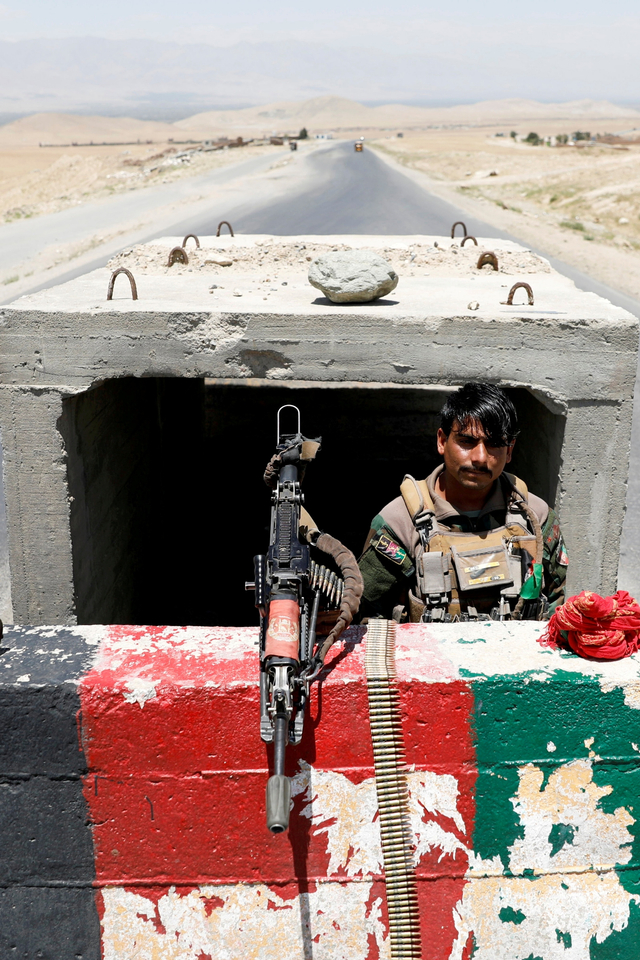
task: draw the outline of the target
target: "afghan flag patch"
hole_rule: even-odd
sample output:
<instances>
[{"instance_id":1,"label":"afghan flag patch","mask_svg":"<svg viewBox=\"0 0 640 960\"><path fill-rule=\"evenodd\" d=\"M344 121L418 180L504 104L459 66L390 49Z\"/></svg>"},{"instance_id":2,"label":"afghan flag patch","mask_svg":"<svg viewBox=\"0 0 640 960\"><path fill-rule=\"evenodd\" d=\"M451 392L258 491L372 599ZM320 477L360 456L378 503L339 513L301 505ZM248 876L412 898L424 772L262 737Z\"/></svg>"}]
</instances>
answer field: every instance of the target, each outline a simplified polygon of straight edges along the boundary
<instances>
[{"instance_id":1,"label":"afghan flag patch","mask_svg":"<svg viewBox=\"0 0 640 960\"><path fill-rule=\"evenodd\" d=\"M398 565L401 566L407 558L407 552L400 544L389 537L386 534L382 533L372 540L372 545L376 551Z\"/></svg>"}]
</instances>

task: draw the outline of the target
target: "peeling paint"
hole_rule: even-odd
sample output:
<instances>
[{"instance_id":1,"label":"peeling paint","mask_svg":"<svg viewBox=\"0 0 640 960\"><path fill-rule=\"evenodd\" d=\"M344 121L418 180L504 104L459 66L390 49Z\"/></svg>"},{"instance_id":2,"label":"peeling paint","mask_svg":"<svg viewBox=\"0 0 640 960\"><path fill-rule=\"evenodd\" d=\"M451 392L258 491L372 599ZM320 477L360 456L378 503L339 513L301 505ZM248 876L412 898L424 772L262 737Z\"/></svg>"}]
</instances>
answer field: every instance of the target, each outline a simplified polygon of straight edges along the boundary
<instances>
[{"instance_id":1,"label":"peeling paint","mask_svg":"<svg viewBox=\"0 0 640 960\"><path fill-rule=\"evenodd\" d=\"M289 900L283 899L265 884L209 885L182 894L174 886L156 903L137 893L117 887L104 889L103 960L200 960L204 954L219 960L272 960L352 960L368 956L370 935L375 941L381 960L388 960L389 948L381 918L381 901L378 897L370 907L371 882L344 883L318 883L316 889Z\"/></svg>"},{"instance_id":2,"label":"peeling paint","mask_svg":"<svg viewBox=\"0 0 640 960\"><path fill-rule=\"evenodd\" d=\"M130 703L138 703L142 709L147 701L156 697L156 686L159 684L151 681L140 678L133 678L126 681L126 691L123 695L125 700Z\"/></svg>"},{"instance_id":3,"label":"peeling paint","mask_svg":"<svg viewBox=\"0 0 640 960\"><path fill-rule=\"evenodd\" d=\"M524 829L524 836L511 847L510 867L513 872L519 873L528 868L536 873L567 868L592 867L614 869L617 863L627 864L631 858L633 837L627 828L636 821L624 807L617 808L613 814L605 813L599 806L601 800L613 792L612 786L600 787L593 782L592 763L588 760L577 760L562 766L550 775L547 785L543 790L544 772L533 764L520 768L520 787L512 803ZM573 842L565 845L552 857L549 835L551 827L559 824L571 824L575 831Z\"/></svg>"},{"instance_id":4,"label":"peeling paint","mask_svg":"<svg viewBox=\"0 0 640 960\"><path fill-rule=\"evenodd\" d=\"M357 784L338 772L314 769L304 761L300 761L300 770L292 779L292 797L302 793L307 804L300 812L312 821L316 834L326 834L329 857L328 876L343 871L350 877L382 874L383 863L377 814L377 801L375 779L370 777ZM407 774L410 816L414 839L414 865L418 864L425 853L437 847L441 850L440 859L447 854L455 857L457 850L467 854L467 848L452 831L447 831L433 818L437 816L451 820L460 832L465 833L464 822L457 808L458 784L453 776L436 774L428 771L412 771ZM433 817L425 820L430 813Z\"/></svg>"},{"instance_id":5,"label":"peeling paint","mask_svg":"<svg viewBox=\"0 0 640 960\"><path fill-rule=\"evenodd\" d=\"M95 668L82 683L84 737L91 774L84 789L93 822L97 880L104 892L104 960L222 960L244 956L272 960L332 960L386 957L384 888L363 665L363 628L352 629L330 653L327 675L314 698L305 742L287 751L288 774L292 774L293 812L289 835L273 839L264 828L264 787L272 755L256 735L255 631L214 628L111 627L101 646ZM639 663L597 664L539 646L540 624L488 624L406 625L398 629L398 686L409 764L408 781L423 942L439 960L578 960L635 960L640 939L636 805L640 789L640 715L628 703ZM230 697L237 708L231 722L224 708ZM137 696L154 691L142 713Z\"/></svg>"},{"instance_id":6,"label":"peeling paint","mask_svg":"<svg viewBox=\"0 0 640 960\"><path fill-rule=\"evenodd\" d=\"M618 680L610 679L603 679L600 684L604 692L609 692L617 687L623 688L624 696L624 701L627 706L636 710L640 710L640 680L635 674L635 676ZM637 661L636 670L637 675L637 667L640 666L640 657L635 654L633 659ZM618 661L621 663L625 661Z\"/></svg>"},{"instance_id":7,"label":"peeling paint","mask_svg":"<svg viewBox=\"0 0 640 960\"><path fill-rule=\"evenodd\" d=\"M586 873L582 875L553 875L532 879L515 877L494 877L472 880L465 886L463 899L455 910L455 922L458 933L448 960L463 960L465 947L472 933L476 944L472 960L488 960L538 957L544 960L589 960L591 939L601 943L615 931L620 931L628 924L630 904L635 898L623 889L615 873L604 874ZM524 918L520 924L502 922L500 914L506 909L523 914ZM564 940L558 940L556 928L564 932Z\"/></svg>"},{"instance_id":8,"label":"peeling paint","mask_svg":"<svg viewBox=\"0 0 640 960\"><path fill-rule=\"evenodd\" d=\"M628 924L630 904L640 899L624 889L615 870L617 864L626 864L631 860L633 836L628 829L636 821L622 805L609 814L600 807L602 799L611 795L613 787L594 784L592 762L584 759L563 764L549 776L546 786L544 771L533 763L519 768L519 789L511 801L523 831L510 848L506 872L520 876L490 876L503 866L497 858L485 862L473 854L462 900L456 907L457 938L449 960L462 960L464 948L472 932L476 942L475 960L495 960L495 956L512 957L538 956L547 960L589 960L591 940L601 943L614 931L621 931ZM518 924L504 922L515 912L523 916Z\"/></svg>"}]
</instances>

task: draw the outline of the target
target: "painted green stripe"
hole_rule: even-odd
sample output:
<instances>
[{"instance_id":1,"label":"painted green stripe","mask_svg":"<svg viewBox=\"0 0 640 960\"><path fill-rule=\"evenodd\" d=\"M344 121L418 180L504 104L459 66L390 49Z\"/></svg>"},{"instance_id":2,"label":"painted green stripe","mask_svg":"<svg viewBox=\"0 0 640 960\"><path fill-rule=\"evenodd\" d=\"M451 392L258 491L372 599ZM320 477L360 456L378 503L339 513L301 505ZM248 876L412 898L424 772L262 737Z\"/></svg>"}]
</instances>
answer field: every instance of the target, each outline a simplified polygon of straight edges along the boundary
<instances>
[{"instance_id":1,"label":"painted green stripe","mask_svg":"<svg viewBox=\"0 0 640 960\"><path fill-rule=\"evenodd\" d=\"M528 877L536 883L531 866L513 870L513 845L525 839L525 828L517 807L521 768L532 763L540 770L540 794L548 789L551 777L562 773L574 760L591 761L593 785L611 792L598 798L593 812L613 815L622 808L640 821L640 711L626 705L622 688L604 693L597 679L560 671L544 682L527 676L473 680L478 773L476 793L476 816L473 843L475 854L486 860L499 857L506 877ZM631 903L627 928L609 933L601 944L592 939L590 948L592 960L637 960L640 941L640 907ZM621 857L631 846L631 859L615 871L625 891L640 897L640 822L622 825ZM569 822L548 823L541 819L549 846L552 867L562 853L585 837L588 827ZM557 943L568 949L572 932L560 926ZM513 920L513 907L505 902L501 918ZM588 795L589 785L578 794Z\"/></svg>"}]
</instances>

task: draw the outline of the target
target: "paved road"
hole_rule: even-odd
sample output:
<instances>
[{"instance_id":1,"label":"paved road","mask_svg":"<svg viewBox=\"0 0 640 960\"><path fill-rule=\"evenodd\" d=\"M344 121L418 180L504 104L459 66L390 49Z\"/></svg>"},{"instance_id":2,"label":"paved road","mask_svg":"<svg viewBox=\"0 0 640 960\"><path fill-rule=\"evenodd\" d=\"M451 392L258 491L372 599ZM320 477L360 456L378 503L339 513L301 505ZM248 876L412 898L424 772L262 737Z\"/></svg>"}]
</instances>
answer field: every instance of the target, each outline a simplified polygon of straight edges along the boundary
<instances>
[{"instance_id":1,"label":"paved road","mask_svg":"<svg viewBox=\"0 0 640 960\"><path fill-rule=\"evenodd\" d=\"M226 206L225 215L239 233L302 234L438 234L447 236L454 221L461 219L466 222L469 232L478 236L519 240L468 215L453 205L424 191L418 184L391 167L372 150L365 148L361 154L355 154L352 142L338 142L327 148L296 159L298 172L287 192L280 183L277 199L265 199L269 193L248 192L247 200ZM637 388L632 444L631 476L639 478L630 482L621 554L620 585L640 596L640 544L636 543L635 531L640 527L640 396ZM571 278L579 288L595 292L640 317L640 303L594 280L554 258L549 258L555 269ZM220 216L220 204L210 211L190 209L188 218L167 223L153 235L181 235L190 231L204 236L215 232ZM73 210L42 219L44 236L55 235L55 216L67 235L79 211ZM56 279L53 283L58 283L106 263L105 257ZM237 168L226 168L215 173L217 182L232 182L237 175ZM274 159L247 161L256 172L267 169ZM146 196L134 200L146 208L153 199L150 191L145 191ZM134 193L110 202L124 205L133 202ZM115 208L108 215L115 223L119 214ZM2 563L3 544L0 531L0 568ZM3 248L3 235L0 227L0 254ZM166 191L156 198L166 198Z\"/></svg>"},{"instance_id":2,"label":"paved road","mask_svg":"<svg viewBox=\"0 0 640 960\"><path fill-rule=\"evenodd\" d=\"M270 233L278 235L313 234L424 234L449 235L454 215L461 213L447 202L428 194L416 184L390 167L371 149L355 154L352 142L337 142L333 149L310 155L307 159L311 181L307 190L301 195L284 197L253 210L240 208L234 212L234 225L241 233ZM205 236L214 225L211 218L203 217L196 226ZM478 221L468 217L466 221L470 234L487 228ZM494 230L489 236L498 236Z\"/></svg>"}]
</instances>

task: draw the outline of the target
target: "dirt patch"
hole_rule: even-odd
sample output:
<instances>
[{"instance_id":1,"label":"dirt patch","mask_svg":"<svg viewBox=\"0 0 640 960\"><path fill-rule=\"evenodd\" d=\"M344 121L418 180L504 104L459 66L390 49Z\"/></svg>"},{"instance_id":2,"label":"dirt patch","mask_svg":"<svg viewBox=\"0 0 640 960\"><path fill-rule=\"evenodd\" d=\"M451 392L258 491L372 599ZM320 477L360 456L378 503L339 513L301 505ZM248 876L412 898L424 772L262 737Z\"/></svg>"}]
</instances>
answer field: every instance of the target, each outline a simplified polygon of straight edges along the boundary
<instances>
[{"instance_id":1,"label":"dirt patch","mask_svg":"<svg viewBox=\"0 0 640 960\"><path fill-rule=\"evenodd\" d=\"M125 266L136 275L185 275L191 273L208 274L220 286L233 287L234 280L250 276L268 289L290 278L306 277L310 263L322 254L332 251L353 249L350 245L269 238L248 243L243 237L243 245L234 245L233 241L225 241L224 245L208 246L197 249L191 240L187 245L188 264L177 262L168 267L169 248L166 243L152 243L136 245L112 258L107 266L112 270ZM388 261L400 276L429 276L460 277L472 275L480 271L495 272L491 263L478 268L479 257L487 248L467 242L463 248L459 238L453 241L407 242L396 241L376 251ZM549 262L531 252L500 249L496 247L499 272L509 276L550 272Z\"/></svg>"}]
</instances>

